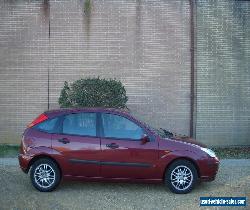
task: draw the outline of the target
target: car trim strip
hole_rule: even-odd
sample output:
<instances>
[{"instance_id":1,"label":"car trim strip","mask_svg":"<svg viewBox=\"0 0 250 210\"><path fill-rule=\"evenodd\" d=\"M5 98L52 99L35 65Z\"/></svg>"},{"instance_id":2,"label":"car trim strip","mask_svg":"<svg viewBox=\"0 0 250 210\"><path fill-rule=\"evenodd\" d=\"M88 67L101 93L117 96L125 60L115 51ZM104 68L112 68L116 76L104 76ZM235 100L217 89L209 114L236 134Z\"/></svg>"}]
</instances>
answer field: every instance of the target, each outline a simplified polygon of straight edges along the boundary
<instances>
[{"instance_id":1,"label":"car trim strip","mask_svg":"<svg viewBox=\"0 0 250 210\"><path fill-rule=\"evenodd\" d=\"M151 167L151 164L145 163L139 163L123 162L116 162L102 161L88 160L74 159L70 159L69 162L73 163L90 164L104 165L121 166L139 167L147 167L145 168Z\"/></svg>"}]
</instances>

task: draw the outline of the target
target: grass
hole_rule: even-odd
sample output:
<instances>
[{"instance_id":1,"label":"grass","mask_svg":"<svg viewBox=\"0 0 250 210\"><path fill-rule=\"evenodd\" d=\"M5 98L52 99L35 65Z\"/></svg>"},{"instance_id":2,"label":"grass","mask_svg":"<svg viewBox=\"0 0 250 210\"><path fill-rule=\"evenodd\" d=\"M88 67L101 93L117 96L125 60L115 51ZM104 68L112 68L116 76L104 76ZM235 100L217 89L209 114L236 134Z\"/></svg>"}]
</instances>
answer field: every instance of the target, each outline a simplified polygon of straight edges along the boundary
<instances>
[{"instance_id":1,"label":"grass","mask_svg":"<svg viewBox=\"0 0 250 210\"><path fill-rule=\"evenodd\" d=\"M239 147L221 148L212 148L216 154L219 158L220 159L250 159L250 146L246 146L244 147Z\"/></svg>"},{"instance_id":2,"label":"grass","mask_svg":"<svg viewBox=\"0 0 250 210\"><path fill-rule=\"evenodd\" d=\"M240 147L222 148L212 148L215 152L219 159L250 159L250 146L246 147ZM0 144L0 158L7 157L17 157L19 149L19 145L12 145Z\"/></svg>"},{"instance_id":3,"label":"grass","mask_svg":"<svg viewBox=\"0 0 250 210\"><path fill-rule=\"evenodd\" d=\"M19 145L12 145L0 144L0 158L7 157L17 157L19 150Z\"/></svg>"}]
</instances>

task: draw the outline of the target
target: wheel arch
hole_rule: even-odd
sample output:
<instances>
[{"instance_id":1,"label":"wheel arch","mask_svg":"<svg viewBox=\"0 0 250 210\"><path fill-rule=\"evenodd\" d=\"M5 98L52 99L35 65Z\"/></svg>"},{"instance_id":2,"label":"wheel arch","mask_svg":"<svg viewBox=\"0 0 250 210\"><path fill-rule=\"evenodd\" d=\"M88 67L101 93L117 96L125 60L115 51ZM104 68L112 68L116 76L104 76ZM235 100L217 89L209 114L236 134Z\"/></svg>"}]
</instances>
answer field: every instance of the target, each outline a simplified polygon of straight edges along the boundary
<instances>
[{"instance_id":1,"label":"wheel arch","mask_svg":"<svg viewBox=\"0 0 250 210\"><path fill-rule=\"evenodd\" d=\"M59 164L56 159L52 157L47 154L40 154L38 155L37 155L31 159L28 165L27 169L27 173L28 173L31 167L37 160L42 159L48 159L53 161L57 166L60 172L60 173L62 177L62 170Z\"/></svg>"},{"instance_id":2,"label":"wheel arch","mask_svg":"<svg viewBox=\"0 0 250 210\"><path fill-rule=\"evenodd\" d=\"M171 165L172 164L176 161L181 160L186 160L192 163L195 167L197 171L198 178L200 178L200 172L198 164L191 158L187 157L178 157L172 160L166 165L163 175L163 179L164 181L166 172Z\"/></svg>"}]
</instances>

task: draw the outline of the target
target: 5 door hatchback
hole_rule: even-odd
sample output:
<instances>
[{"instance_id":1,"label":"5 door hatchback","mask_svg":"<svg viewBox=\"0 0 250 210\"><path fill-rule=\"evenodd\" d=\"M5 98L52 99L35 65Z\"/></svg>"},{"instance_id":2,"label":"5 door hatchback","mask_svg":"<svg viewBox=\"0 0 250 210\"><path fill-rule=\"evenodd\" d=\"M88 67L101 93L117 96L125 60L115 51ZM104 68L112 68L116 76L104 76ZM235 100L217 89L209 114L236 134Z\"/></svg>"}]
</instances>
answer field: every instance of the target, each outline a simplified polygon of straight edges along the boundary
<instances>
[{"instance_id":1,"label":"5 door hatchback","mask_svg":"<svg viewBox=\"0 0 250 210\"><path fill-rule=\"evenodd\" d=\"M152 182L150 183L164 182L173 193L187 193L191 191L198 180L205 181L210 181L214 180L219 167L219 161L214 152L205 146L190 139L184 139L172 136L166 131L162 129L154 129L133 117L130 113L115 109L91 108L83 108L81 109L63 109L48 111L37 117L28 127L25 131L22 138L19 157L20 168L26 173L30 172L31 181L34 187L40 191L47 192L55 189L61 180L89 180L96 181L100 180L117 181Z\"/></svg>"}]
</instances>

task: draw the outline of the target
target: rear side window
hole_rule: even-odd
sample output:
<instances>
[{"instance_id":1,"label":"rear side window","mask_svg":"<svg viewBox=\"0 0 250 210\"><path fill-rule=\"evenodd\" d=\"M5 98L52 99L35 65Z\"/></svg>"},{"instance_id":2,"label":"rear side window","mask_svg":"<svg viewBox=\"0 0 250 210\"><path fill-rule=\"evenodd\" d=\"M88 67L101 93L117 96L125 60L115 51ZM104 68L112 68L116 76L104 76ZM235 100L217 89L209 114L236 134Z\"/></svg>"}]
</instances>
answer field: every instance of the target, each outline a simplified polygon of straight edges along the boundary
<instances>
[{"instance_id":1,"label":"rear side window","mask_svg":"<svg viewBox=\"0 0 250 210\"><path fill-rule=\"evenodd\" d=\"M65 134L79 135L88 136L96 136L96 113L78 113L76 114L70 114L65 116L63 123L63 127L62 132Z\"/></svg>"},{"instance_id":2,"label":"rear side window","mask_svg":"<svg viewBox=\"0 0 250 210\"><path fill-rule=\"evenodd\" d=\"M38 124L35 126L33 127L35 128L42 131L50 133L52 133L56 132L57 123L59 118L55 117L57 118L49 119L43 122Z\"/></svg>"}]
</instances>

